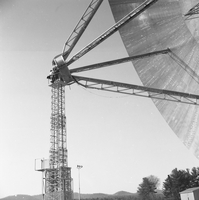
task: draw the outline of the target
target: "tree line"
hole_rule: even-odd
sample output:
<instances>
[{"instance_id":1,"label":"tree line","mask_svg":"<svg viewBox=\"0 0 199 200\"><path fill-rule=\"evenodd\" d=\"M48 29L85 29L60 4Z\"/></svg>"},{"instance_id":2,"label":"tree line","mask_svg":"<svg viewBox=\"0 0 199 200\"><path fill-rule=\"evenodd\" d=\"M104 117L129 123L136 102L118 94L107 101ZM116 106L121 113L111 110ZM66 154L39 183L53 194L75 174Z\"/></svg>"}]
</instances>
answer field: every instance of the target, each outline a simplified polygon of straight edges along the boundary
<instances>
[{"instance_id":1,"label":"tree line","mask_svg":"<svg viewBox=\"0 0 199 200\"><path fill-rule=\"evenodd\" d=\"M99 198L95 198L83 199L86 200L164 200L180 200L180 192L189 188L198 187L199 187L199 167L193 167L190 171L189 169L183 170L179 170L176 168L172 170L172 171L167 177L163 183L162 190L159 190L162 192L158 192L158 191L160 184L160 179L157 177L153 175L147 176L149 177L144 177L142 181L139 185L137 190L137 194L122 196L112 196Z\"/></svg>"},{"instance_id":2,"label":"tree line","mask_svg":"<svg viewBox=\"0 0 199 200\"><path fill-rule=\"evenodd\" d=\"M165 199L174 200L180 200L180 192L185 190L189 188L198 187L199 187L199 167L193 167L190 171L189 169L183 170L179 170L176 168L172 170L172 171L167 177L163 183L163 186L162 191ZM139 184L137 192L141 200L150 200L157 199L155 200L162 198L162 197L155 195L157 193L157 189L159 185L160 181L157 177L156 177L152 175L148 177L144 177L142 182L143 183Z\"/></svg>"}]
</instances>

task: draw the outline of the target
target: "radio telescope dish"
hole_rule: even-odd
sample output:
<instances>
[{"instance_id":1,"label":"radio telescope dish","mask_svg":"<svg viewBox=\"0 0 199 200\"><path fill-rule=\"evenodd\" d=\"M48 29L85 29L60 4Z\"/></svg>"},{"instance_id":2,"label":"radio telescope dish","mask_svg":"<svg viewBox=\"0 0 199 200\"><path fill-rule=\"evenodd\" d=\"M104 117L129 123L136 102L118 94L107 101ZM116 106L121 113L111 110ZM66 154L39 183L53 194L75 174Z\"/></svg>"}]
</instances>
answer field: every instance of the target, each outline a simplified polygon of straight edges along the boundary
<instances>
[{"instance_id":1,"label":"radio telescope dish","mask_svg":"<svg viewBox=\"0 0 199 200\"><path fill-rule=\"evenodd\" d=\"M155 56L133 61L133 64L144 86L182 92L195 94L199 94L199 27L199 21L197 18L188 20L185 15L188 11L199 2L196 0L160 0L157 2L143 13L142 13L119 30L121 37L129 56L137 55L145 53L157 51L169 48L172 52L166 56L162 54ZM155 105L165 120L174 132L187 148L191 150L198 159L199 157L199 107L194 105L185 104L161 100L152 99ZM133 9L139 5L145 0L109 0L109 2L114 18L116 22L126 15Z\"/></svg>"}]
</instances>

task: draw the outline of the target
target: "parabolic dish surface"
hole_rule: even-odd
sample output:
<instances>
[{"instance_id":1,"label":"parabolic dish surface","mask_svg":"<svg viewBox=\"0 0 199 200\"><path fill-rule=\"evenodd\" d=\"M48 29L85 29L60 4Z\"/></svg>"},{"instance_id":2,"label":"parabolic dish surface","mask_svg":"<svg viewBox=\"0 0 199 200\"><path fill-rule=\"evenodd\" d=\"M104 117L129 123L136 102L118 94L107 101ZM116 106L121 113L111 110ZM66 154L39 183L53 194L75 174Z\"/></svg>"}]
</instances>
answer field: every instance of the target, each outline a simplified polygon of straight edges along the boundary
<instances>
[{"instance_id":1,"label":"parabolic dish surface","mask_svg":"<svg viewBox=\"0 0 199 200\"><path fill-rule=\"evenodd\" d=\"M119 31L124 44L129 55L130 56L167 49L170 48L178 60L174 59L169 55L165 55L163 54L134 61L133 64L144 86L188 93L199 94L199 51L198 36L199 30L198 26L199 22L197 18L195 19L187 20L183 15L199 2L195 0L160 0L127 24ZM185 145L189 149L193 152L196 157L199 158L199 106L161 100L153 99L154 104L173 131ZM116 22L138 6L145 1L143 0L109 0L109 2L114 18ZM194 75L195 79L181 66L183 64L186 69Z\"/></svg>"}]
</instances>

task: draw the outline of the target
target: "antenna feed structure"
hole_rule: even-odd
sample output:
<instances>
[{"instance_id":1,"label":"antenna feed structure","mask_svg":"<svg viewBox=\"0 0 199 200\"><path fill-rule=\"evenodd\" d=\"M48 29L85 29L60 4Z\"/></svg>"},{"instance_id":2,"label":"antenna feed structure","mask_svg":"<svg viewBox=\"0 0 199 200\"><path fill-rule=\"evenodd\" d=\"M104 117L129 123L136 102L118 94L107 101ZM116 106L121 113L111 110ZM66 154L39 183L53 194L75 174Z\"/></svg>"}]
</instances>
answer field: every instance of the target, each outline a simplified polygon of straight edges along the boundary
<instances>
[{"instance_id":1,"label":"antenna feed structure","mask_svg":"<svg viewBox=\"0 0 199 200\"><path fill-rule=\"evenodd\" d=\"M62 54L58 54L53 60L52 63L53 67L51 71L50 69L50 73L48 77L47 75L47 80L48 78L51 82L51 85L55 84L53 83L58 83L64 86L66 85L70 85L70 84L74 83L74 79L72 77L69 68L68 70L68 66L67 62L65 62Z\"/></svg>"},{"instance_id":2,"label":"antenna feed structure","mask_svg":"<svg viewBox=\"0 0 199 200\"><path fill-rule=\"evenodd\" d=\"M65 63L64 59L62 54L58 54L60 55L55 56L52 62L52 65L57 66L57 67L60 66L64 65Z\"/></svg>"}]
</instances>

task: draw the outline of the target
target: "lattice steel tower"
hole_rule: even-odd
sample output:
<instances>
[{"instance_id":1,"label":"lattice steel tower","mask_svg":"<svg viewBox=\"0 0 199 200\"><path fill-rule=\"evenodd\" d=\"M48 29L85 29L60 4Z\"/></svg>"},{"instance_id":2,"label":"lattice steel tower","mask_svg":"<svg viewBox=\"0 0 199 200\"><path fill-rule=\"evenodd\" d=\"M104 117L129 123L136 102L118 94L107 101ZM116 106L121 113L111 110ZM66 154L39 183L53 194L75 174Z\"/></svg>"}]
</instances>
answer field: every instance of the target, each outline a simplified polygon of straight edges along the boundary
<instances>
[{"instance_id":1,"label":"lattice steel tower","mask_svg":"<svg viewBox=\"0 0 199 200\"><path fill-rule=\"evenodd\" d=\"M51 144L50 149L49 166L49 170L46 170L45 181L45 192L48 199L61 199L68 200L72 199L71 176L71 168L68 167L67 143L66 128L65 104L65 87L61 85L61 81L57 80L51 86L52 95L51 98L51 131L50 142Z\"/></svg>"},{"instance_id":2,"label":"lattice steel tower","mask_svg":"<svg viewBox=\"0 0 199 200\"><path fill-rule=\"evenodd\" d=\"M71 173L71 169L68 165L67 144L66 122L65 109L65 87L61 83L61 82L58 78L54 83L50 85L52 94L51 99L51 124L50 147L50 152L49 150L50 155L48 159L41 160L41 167L36 171L43 171L43 198L46 200L69 200L73 199L72 182Z\"/></svg>"}]
</instances>

